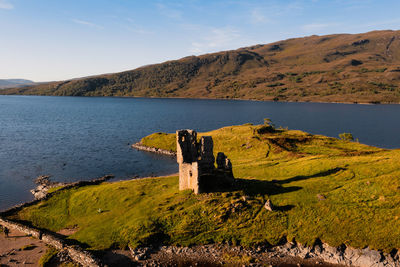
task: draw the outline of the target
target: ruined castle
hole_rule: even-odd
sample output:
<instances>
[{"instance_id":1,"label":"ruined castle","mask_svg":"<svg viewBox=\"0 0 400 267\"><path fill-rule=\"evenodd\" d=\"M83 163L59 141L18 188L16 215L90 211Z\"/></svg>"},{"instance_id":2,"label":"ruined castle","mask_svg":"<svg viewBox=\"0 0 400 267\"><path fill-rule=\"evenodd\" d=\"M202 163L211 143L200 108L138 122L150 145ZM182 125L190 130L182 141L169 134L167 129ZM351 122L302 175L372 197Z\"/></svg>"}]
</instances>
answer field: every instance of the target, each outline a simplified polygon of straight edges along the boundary
<instances>
[{"instance_id":1,"label":"ruined castle","mask_svg":"<svg viewBox=\"0 0 400 267\"><path fill-rule=\"evenodd\" d=\"M215 169L215 158L213 154L213 141L211 136L202 136L199 142L197 142L197 133L193 130L179 130L176 132L177 152L177 161L179 165L179 189L184 190L189 189L193 190L195 194L206 192L216 191L226 187L232 185L234 178L232 170L232 165L229 159L222 152L218 152L216 161L217 165Z\"/></svg>"}]
</instances>

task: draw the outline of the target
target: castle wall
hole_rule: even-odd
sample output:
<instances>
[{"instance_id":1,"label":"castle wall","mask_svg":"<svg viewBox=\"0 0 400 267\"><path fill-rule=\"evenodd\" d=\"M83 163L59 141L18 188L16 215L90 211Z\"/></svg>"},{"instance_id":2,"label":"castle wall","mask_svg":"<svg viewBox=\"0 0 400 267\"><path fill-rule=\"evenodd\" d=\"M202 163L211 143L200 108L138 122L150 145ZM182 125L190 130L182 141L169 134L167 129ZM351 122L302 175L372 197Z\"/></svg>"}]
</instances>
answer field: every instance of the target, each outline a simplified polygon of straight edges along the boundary
<instances>
[{"instance_id":1,"label":"castle wall","mask_svg":"<svg viewBox=\"0 0 400 267\"><path fill-rule=\"evenodd\" d=\"M213 152L213 141L211 136L203 136L198 143L197 140L197 133L192 130L179 130L176 132L177 152L177 161L179 165L179 189L182 190L191 189L196 194L209 191L211 189L230 182L233 178L232 167L228 158L222 153L218 153L217 164L218 162L218 172L215 168L215 158Z\"/></svg>"}]
</instances>

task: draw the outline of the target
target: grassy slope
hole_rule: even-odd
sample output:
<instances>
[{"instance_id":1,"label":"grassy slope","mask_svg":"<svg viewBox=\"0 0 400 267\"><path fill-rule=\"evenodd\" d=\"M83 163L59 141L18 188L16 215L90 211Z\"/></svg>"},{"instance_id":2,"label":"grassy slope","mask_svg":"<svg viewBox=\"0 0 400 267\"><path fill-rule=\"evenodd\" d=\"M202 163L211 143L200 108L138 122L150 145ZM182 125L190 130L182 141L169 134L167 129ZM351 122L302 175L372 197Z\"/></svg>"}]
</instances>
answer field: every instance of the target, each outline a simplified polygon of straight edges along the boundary
<instances>
[{"instance_id":1,"label":"grassy slope","mask_svg":"<svg viewBox=\"0 0 400 267\"><path fill-rule=\"evenodd\" d=\"M79 79L41 84L29 87L1 90L1 94L96 96L175 97L253 99L264 100L297 101L400 103L400 31L375 31L362 34L343 34L290 39L270 44L253 46L240 49L184 58L159 64L151 65L124 72Z\"/></svg>"},{"instance_id":2,"label":"grassy slope","mask_svg":"<svg viewBox=\"0 0 400 267\"><path fill-rule=\"evenodd\" d=\"M312 244L317 237L332 245L346 244L357 247L368 247L389 251L400 246L400 198L398 194L400 183L400 150L385 150L356 143L306 133L299 131L285 130L275 133L258 134L257 130L262 126L248 125L221 128L204 134L214 136L215 152L224 151L232 160L235 177L242 178L241 183L245 188L236 191L194 195L187 191L178 191L178 177L157 178L109 183L61 192L43 203L23 210L15 217L31 221L34 225L51 229L55 231L65 227L77 225L80 230L71 237L87 244L94 249L108 248L113 245L123 246L129 244L150 243L154 240L162 240L166 243L186 245L228 241L245 245L251 245L266 241L274 245L283 237L294 238L301 243ZM165 149L176 150L173 145L174 135L155 134L141 140L148 145L153 144ZM268 197L279 207L279 211L269 212L262 207ZM321 201L316 195L322 195L327 198Z\"/></svg>"}]
</instances>

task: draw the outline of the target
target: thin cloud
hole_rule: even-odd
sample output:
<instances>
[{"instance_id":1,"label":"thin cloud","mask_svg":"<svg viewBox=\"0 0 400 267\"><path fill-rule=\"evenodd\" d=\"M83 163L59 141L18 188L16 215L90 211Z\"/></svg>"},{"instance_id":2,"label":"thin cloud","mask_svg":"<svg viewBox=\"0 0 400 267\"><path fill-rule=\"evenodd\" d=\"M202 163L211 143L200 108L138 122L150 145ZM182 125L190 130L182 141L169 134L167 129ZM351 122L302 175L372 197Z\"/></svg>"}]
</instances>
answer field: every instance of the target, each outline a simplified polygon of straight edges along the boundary
<instances>
[{"instance_id":1,"label":"thin cloud","mask_svg":"<svg viewBox=\"0 0 400 267\"><path fill-rule=\"evenodd\" d=\"M289 3L286 7L286 9L291 10L303 10L304 8L303 4L305 3L295 2L291 2L293 3Z\"/></svg>"},{"instance_id":2,"label":"thin cloud","mask_svg":"<svg viewBox=\"0 0 400 267\"><path fill-rule=\"evenodd\" d=\"M361 24L364 26L369 27L378 27L383 26L390 27L389 25L395 24L399 24L400 23L400 19L392 19L394 20L389 20L379 21L378 23L378 21L365 24Z\"/></svg>"},{"instance_id":3,"label":"thin cloud","mask_svg":"<svg viewBox=\"0 0 400 267\"><path fill-rule=\"evenodd\" d=\"M344 9L351 11L352 10L356 10L358 11L365 8L369 8L371 4L371 0L337 0L338 3L342 5L343 5Z\"/></svg>"},{"instance_id":4,"label":"thin cloud","mask_svg":"<svg viewBox=\"0 0 400 267\"><path fill-rule=\"evenodd\" d=\"M10 10L14 8L14 6L6 0L0 0L0 9L5 9Z\"/></svg>"},{"instance_id":5,"label":"thin cloud","mask_svg":"<svg viewBox=\"0 0 400 267\"><path fill-rule=\"evenodd\" d=\"M201 53L214 51L218 50L225 49L232 47L239 46L238 43L240 43L241 37L240 33L236 30L232 28L212 28L208 34L199 41L192 42L189 52L194 53Z\"/></svg>"},{"instance_id":6,"label":"thin cloud","mask_svg":"<svg viewBox=\"0 0 400 267\"><path fill-rule=\"evenodd\" d=\"M326 29L327 28L335 26L339 26L338 25L337 23L310 23L312 24L308 24L301 26L301 29L306 32L312 32L312 33L321 31Z\"/></svg>"},{"instance_id":7,"label":"thin cloud","mask_svg":"<svg viewBox=\"0 0 400 267\"><path fill-rule=\"evenodd\" d=\"M154 34L154 32L150 31L144 29L139 27L125 26L125 29L131 32L139 34Z\"/></svg>"},{"instance_id":8,"label":"thin cloud","mask_svg":"<svg viewBox=\"0 0 400 267\"><path fill-rule=\"evenodd\" d=\"M254 24L262 24L270 22L270 20L265 16L263 11L259 9L253 9L251 12L250 19L251 17L251 22Z\"/></svg>"},{"instance_id":9,"label":"thin cloud","mask_svg":"<svg viewBox=\"0 0 400 267\"><path fill-rule=\"evenodd\" d=\"M159 2L156 6L160 14L167 17L172 19L176 19L177 20L182 18L182 12L178 10L165 5L160 3Z\"/></svg>"},{"instance_id":10,"label":"thin cloud","mask_svg":"<svg viewBox=\"0 0 400 267\"><path fill-rule=\"evenodd\" d=\"M103 29L103 27L88 21L77 19L72 19L72 23L73 22L77 24L83 25L96 28L101 29Z\"/></svg>"},{"instance_id":11,"label":"thin cloud","mask_svg":"<svg viewBox=\"0 0 400 267\"><path fill-rule=\"evenodd\" d=\"M141 26L137 24L136 24L134 20L130 18L126 18L126 21L128 21L128 25L124 25L123 27L127 30L134 33L141 34L154 34L154 32L152 31L147 30Z\"/></svg>"},{"instance_id":12,"label":"thin cloud","mask_svg":"<svg viewBox=\"0 0 400 267\"><path fill-rule=\"evenodd\" d=\"M255 25L260 24L264 24L268 23L271 24L275 24L284 18L288 16L292 16L294 14L300 14L305 10L304 3L299 1L295 1L289 2L284 4L273 1L264 4L259 3L255 4L243 4L243 8L247 8L248 12L248 18L250 23Z\"/></svg>"},{"instance_id":13,"label":"thin cloud","mask_svg":"<svg viewBox=\"0 0 400 267\"><path fill-rule=\"evenodd\" d=\"M196 42L192 42L191 46L192 44L192 46L189 50L189 52L198 54L199 53L203 52L202 47L203 49L204 44Z\"/></svg>"}]
</instances>

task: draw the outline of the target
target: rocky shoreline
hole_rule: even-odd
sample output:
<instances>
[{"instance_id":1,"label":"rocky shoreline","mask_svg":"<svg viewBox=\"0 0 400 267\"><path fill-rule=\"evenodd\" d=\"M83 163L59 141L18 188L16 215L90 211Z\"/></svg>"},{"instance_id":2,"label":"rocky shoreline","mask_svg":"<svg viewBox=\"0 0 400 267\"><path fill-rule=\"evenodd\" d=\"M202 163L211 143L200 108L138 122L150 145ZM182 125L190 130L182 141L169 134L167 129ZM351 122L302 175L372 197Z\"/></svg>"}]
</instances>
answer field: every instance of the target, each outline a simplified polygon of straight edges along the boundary
<instances>
[{"instance_id":1,"label":"rocky shoreline","mask_svg":"<svg viewBox=\"0 0 400 267\"><path fill-rule=\"evenodd\" d=\"M149 147L144 145L140 143L134 143L136 144L132 144L131 147L141 151L145 151L154 153L167 155L170 156L176 156L176 152L171 151L157 148L153 147Z\"/></svg>"},{"instance_id":2,"label":"rocky shoreline","mask_svg":"<svg viewBox=\"0 0 400 267\"><path fill-rule=\"evenodd\" d=\"M60 187L68 185L68 183L64 183L54 182L50 181L50 176L48 175L44 175L37 177L35 180L35 182L38 186L34 189L30 190L30 191L33 195L36 201L43 198L46 197L47 193L48 193L49 189L56 187Z\"/></svg>"},{"instance_id":3,"label":"rocky shoreline","mask_svg":"<svg viewBox=\"0 0 400 267\"><path fill-rule=\"evenodd\" d=\"M339 264L332 264L325 262L321 259L315 257L311 258L302 258L298 256L293 256L278 252L275 248L258 247L253 249L247 249L240 246L230 246L226 244L208 244L189 247L165 246L161 246L154 249L150 247L140 248L132 251L132 257L140 264L144 266L283 266L343 266Z\"/></svg>"},{"instance_id":4,"label":"rocky shoreline","mask_svg":"<svg viewBox=\"0 0 400 267\"><path fill-rule=\"evenodd\" d=\"M131 253L130 257L134 262L143 266L234 266L311 266L358 266L362 267L369 266L383 267L386 266L395 267L400 266L399 257L399 253L392 255L369 249L357 249L343 245L338 247L334 247L322 242L316 242L313 247L304 246L298 243L283 241L283 244L275 246L258 246L254 248L246 248L239 246L231 246L227 244L216 244L200 245L189 247L168 246L148 247L143 247L135 249L130 249Z\"/></svg>"}]
</instances>

